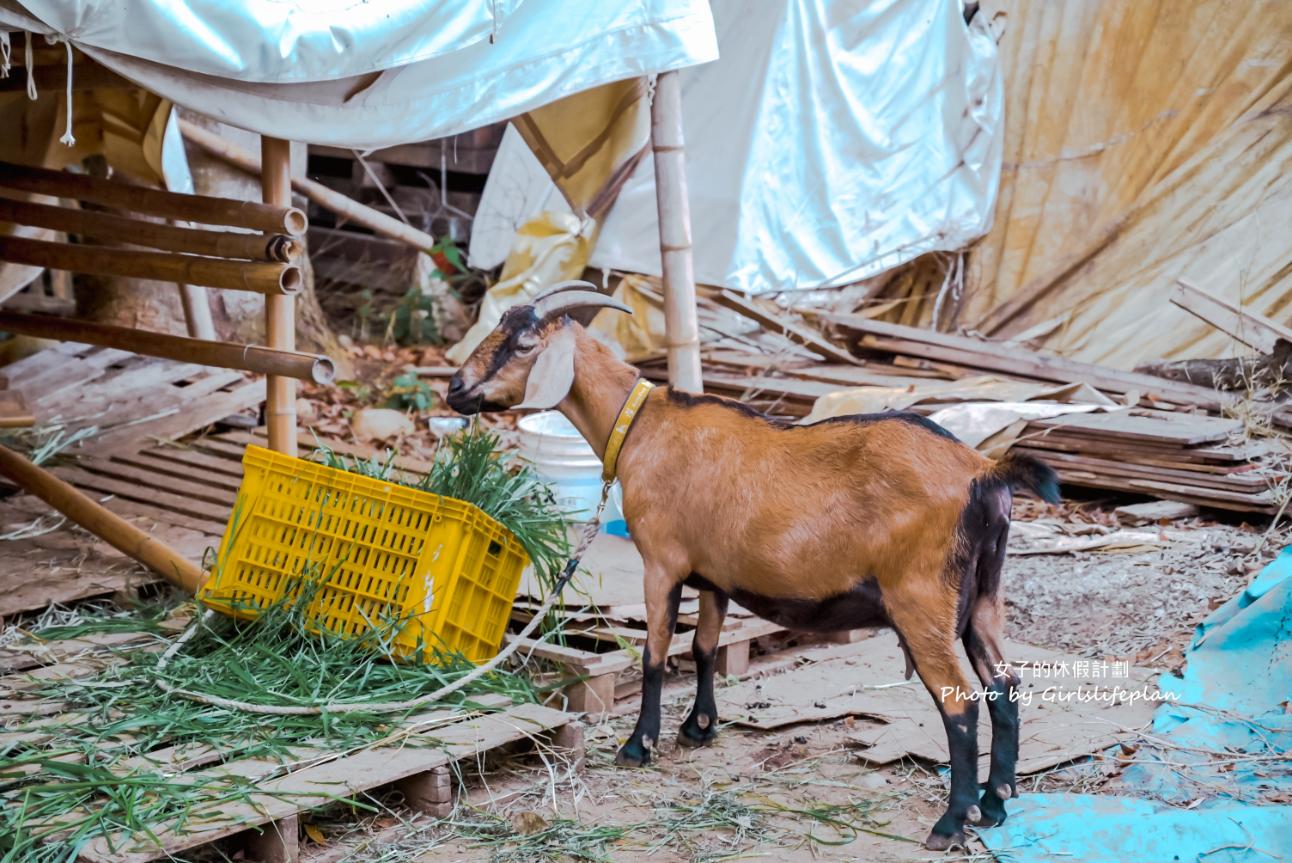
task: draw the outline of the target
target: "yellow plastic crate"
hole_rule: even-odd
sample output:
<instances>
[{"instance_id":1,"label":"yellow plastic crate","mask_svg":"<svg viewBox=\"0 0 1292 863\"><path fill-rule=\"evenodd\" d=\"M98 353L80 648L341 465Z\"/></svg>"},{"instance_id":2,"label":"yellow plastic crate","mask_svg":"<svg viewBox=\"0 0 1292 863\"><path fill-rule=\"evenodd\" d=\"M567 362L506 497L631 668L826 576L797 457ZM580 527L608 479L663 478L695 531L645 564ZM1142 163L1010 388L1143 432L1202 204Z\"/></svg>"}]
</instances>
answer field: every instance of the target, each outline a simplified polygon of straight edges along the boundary
<instances>
[{"instance_id":1,"label":"yellow plastic crate","mask_svg":"<svg viewBox=\"0 0 1292 863\"><path fill-rule=\"evenodd\" d=\"M250 618L301 586L303 573L313 572L325 582L305 612L312 628L350 635L365 633L380 621L407 620L394 641L396 653L412 657L421 647L429 661L437 651L462 654L476 663L492 657L499 649L528 555L508 530L474 505L250 446L243 457L244 477L212 574L198 595L213 607L235 616Z\"/></svg>"}]
</instances>

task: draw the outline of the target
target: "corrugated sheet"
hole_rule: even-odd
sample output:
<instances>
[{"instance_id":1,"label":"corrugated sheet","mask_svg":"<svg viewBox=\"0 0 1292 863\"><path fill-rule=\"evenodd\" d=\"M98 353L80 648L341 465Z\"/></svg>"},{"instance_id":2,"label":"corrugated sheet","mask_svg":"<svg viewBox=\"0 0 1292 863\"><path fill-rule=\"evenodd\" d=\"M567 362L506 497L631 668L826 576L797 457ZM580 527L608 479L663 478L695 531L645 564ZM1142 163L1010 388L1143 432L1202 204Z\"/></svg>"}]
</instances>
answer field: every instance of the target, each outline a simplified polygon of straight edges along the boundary
<instances>
[{"instance_id":1,"label":"corrugated sheet","mask_svg":"<svg viewBox=\"0 0 1292 863\"><path fill-rule=\"evenodd\" d=\"M1059 320L1046 345L1071 357L1125 367L1150 358L1222 356L1245 351L1230 340L1167 302L1177 277L1280 321L1292 315L1292 5L1284 0L1062 0L989 0L980 14L1004 13L1001 52L1006 85L1006 138L1002 180L993 230L971 252L967 297L958 322L1000 336Z\"/></svg>"}]
</instances>

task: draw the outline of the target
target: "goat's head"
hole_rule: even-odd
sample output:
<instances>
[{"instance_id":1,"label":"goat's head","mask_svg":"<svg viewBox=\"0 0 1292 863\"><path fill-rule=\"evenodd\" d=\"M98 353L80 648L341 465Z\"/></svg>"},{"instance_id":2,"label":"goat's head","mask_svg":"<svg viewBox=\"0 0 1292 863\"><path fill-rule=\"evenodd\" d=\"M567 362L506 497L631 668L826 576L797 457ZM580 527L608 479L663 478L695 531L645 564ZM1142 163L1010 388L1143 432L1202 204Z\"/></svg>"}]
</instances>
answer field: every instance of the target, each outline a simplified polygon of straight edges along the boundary
<instances>
[{"instance_id":1,"label":"goat's head","mask_svg":"<svg viewBox=\"0 0 1292 863\"><path fill-rule=\"evenodd\" d=\"M504 313L498 325L477 347L451 379L447 395L447 403L459 413L468 414L514 408L552 408L564 399L573 383L574 371L575 334L569 314L579 309L604 307L632 313L628 307L599 293L588 282L575 281L561 283L530 304L513 307Z\"/></svg>"}]
</instances>

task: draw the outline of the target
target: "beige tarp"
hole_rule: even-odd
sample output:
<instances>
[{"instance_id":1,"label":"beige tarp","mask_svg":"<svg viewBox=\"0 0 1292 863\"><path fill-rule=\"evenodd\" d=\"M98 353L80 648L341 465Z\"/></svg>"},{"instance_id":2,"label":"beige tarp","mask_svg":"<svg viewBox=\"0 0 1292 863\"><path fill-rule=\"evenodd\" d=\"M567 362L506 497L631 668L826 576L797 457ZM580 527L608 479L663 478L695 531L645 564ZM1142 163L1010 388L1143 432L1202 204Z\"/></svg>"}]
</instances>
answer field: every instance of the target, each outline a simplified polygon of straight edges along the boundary
<instances>
[{"instance_id":1,"label":"beige tarp","mask_svg":"<svg viewBox=\"0 0 1292 863\"><path fill-rule=\"evenodd\" d=\"M1004 13L1001 52L1006 84L1006 141L995 227L970 253L969 290L959 323L1004 336L1051 324L1045 346L1074 358L1125 367L1150 358L1225 356L1244 352L1239 345L1167 302L1170 289L1177 277L1281 322L1292 316L1292 4L1284 0L1062 0L985 0L981 15Z\"/></svg>"}]
</instances>

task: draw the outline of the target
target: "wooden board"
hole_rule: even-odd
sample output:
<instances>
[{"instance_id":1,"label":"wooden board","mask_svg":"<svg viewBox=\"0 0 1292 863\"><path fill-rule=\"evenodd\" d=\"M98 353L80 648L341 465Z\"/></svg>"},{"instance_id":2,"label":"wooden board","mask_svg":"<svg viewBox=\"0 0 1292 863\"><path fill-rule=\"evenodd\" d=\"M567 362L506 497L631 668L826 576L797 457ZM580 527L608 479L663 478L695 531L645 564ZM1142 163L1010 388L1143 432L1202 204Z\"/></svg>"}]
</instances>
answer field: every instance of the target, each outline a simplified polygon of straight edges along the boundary
<instances>
[{"instance_id":1,"label":"wooden board","mask_svg":"<svg viewBox=\"0 0 1292 863\"><path fill-rule=\"evenodd\" d=\"M1140 442L1161 443L1178 447L1225 441L1243 432L1243 424L1237 420L1212 416L1156 412L1138 413L1119 411L1108 413L1071 414L1030 422L1031 426L1071 433L1079 433L1085 438Z\"/></svg>"}]
</instances>

